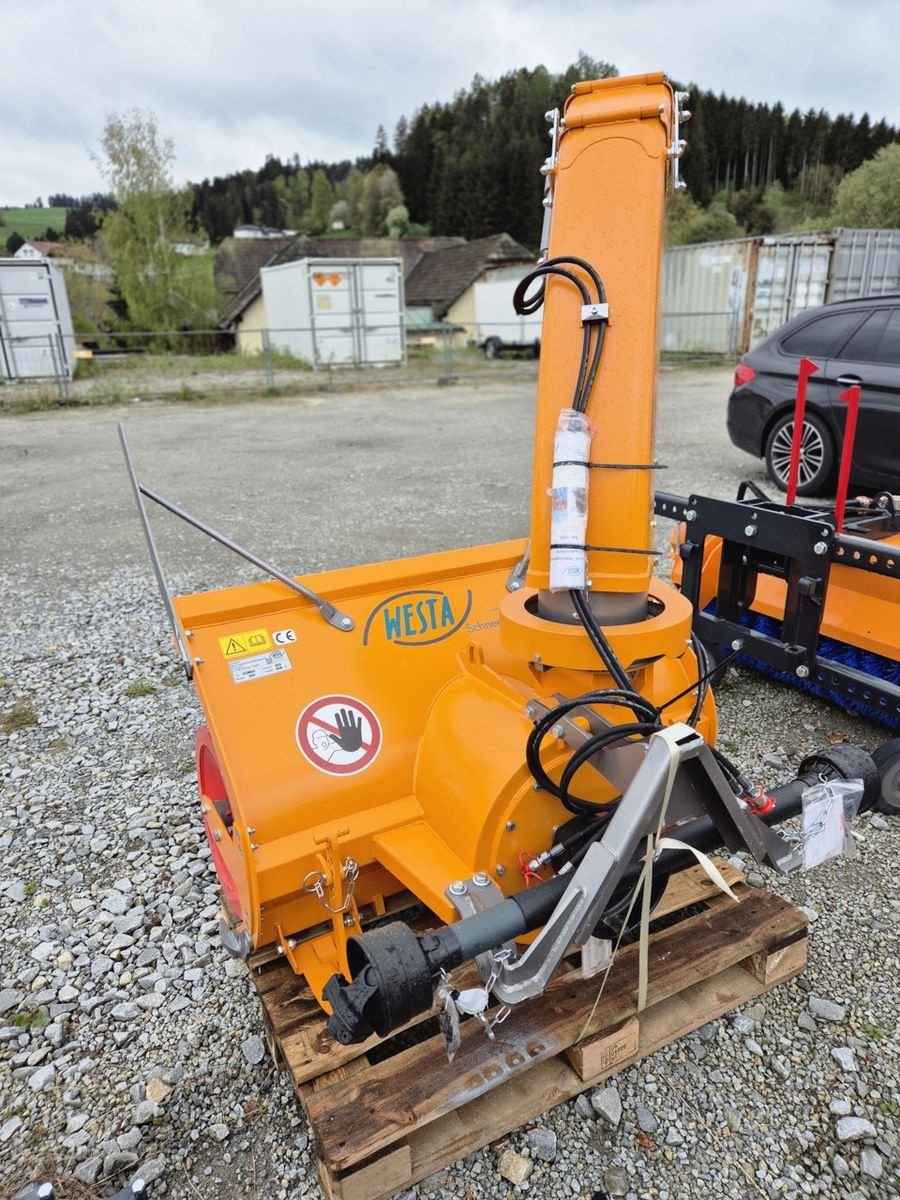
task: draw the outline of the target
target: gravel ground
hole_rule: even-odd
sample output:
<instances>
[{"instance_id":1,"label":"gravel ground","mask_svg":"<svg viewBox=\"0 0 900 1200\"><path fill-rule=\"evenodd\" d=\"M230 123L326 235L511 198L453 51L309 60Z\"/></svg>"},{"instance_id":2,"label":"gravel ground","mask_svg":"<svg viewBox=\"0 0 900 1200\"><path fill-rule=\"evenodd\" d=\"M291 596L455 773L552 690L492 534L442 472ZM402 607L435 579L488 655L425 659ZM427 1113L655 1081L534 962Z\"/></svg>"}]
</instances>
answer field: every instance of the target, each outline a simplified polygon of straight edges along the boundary
<instances>
[{"instance_id":1,"label":"gravel ground","mask_svg":"<svg viewBox=\"0 0 900 1200\"><path fill-rule=\"evenodd\" d=\"M0 929L0 1196L40 1173L59 1177L61 1196L107 1195L139 1171L166 1197L319 1196L308 1129L287 1082L260 1053L258 1008L243 968L225 959L215 934L218 894L196 806L191 748L199 711L173 657L115 441L114 420L126 420L135 457L146 481L295 572L525 534L534 368L518 364L470 386L316 395L228 407L149 404L35 414L0 419L0 558L7 566L0 584ZM538 1123L422 1182L406 1199L509 1196L670 1198L831 1196L849 1200L898 1196L900 1073L896 973L900 894L900 820L864 817L856 828L857 856L783 882L760 870L759 881L810 911L811 949L807 975L621 1073L603 1089L552 1110ZM877 725L733 669L719 694L721 743L747 769L769 783L790 776L803 753L841 735L870 748L887 736ZM664 371L660 388L660 449L666 490L730 496L742 476L763 480L759 466L729 446L722 425L727 372ZM161 549L179 590L221 585L252 577L241 564L168 521L159 523Z\"/></svg>"}]
</instances>

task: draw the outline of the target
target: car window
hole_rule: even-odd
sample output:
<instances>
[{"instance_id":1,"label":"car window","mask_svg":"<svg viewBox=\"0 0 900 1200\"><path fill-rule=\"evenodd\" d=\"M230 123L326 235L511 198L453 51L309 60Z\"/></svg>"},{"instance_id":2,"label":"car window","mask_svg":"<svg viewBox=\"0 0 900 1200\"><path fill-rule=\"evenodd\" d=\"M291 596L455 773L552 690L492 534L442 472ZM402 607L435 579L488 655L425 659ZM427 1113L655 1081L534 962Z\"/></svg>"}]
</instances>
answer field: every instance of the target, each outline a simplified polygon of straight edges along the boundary
<instances>
[{"instance_id":1,"label":"car window","mask_svg":"<svg viewBox=\"0 0 900 1200\"><path fill-rule=\"evenodd\" d=\"M877 351L877 361L890 364L900 364L900 308L892 310Z\"/></svg>"},{"instance_id":2,"label":"car window","mask_svg":"<svg viewBox=\"0 0 900 1200\"><path fill-rule=\"evenodd\" d=\"M851 312L834 313L822 316L792 333L781 342L781 351L791 355L802 355L812 357L833 357L868 312L856 310Z\"/></svg>"},{"instance_id":3,"label":"car window","mask_svg":"<svg viewBox=\"0 0 900 1200\"><path fill-rule=\"evenodd\" d=\"M870 314L863 324L851 337L839 354L842 359L866 362L880 361L879 347L891 310L881 309Z\"/></svg>"}]
</instances>

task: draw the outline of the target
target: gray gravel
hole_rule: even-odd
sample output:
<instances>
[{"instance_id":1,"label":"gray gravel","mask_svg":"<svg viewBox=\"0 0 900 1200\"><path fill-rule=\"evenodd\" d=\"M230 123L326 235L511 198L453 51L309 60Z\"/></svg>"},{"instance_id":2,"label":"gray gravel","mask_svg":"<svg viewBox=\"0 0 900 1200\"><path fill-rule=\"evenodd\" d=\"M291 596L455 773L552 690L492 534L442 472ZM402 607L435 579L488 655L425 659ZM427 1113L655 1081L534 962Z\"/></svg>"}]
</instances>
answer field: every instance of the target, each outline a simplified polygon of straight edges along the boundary
<instances>
[{"instance_id":1,"label":"gray gravel","mask_svg":"<svg viewBox=\"0 0 900 1200\"><path fill-rule=\"evenodd\" d=\"M476 387L305 396L304 400L196 408L151 404L0 419L0 562L0 721L0 930L0 1196L37 1174L54 1172L106 1194L139 1171L166 1197L319 1196L309 1130L285 1079L261 1052L258 1008L242 967L226 959L215 936L218 894L195 802L191 746L199 711L173 657L118 454L113 421L127 420L135 458L148 482L291 570L303 571L525 534L533 390L519 369ZM674 1198L832 1196L849 1200L898 1196L900 1073L896 972L900 898L900 821L865 817L856 827L857 856L785 882L754 868L761 881L811 913L811 963L806 975L623 1072L592 1095L550 1110L540 1121L419 1184L406 1198L616 1196ZM881 728L732 668L719 694L721 746L768 783L788 776L807 751L840 734L871 748L886 737ZM722 428L728 373L708 370L661 374L660 458L671 465L662 486L729 496L744 475L762 482L760 467L729 446ZM160 522L160 546L180 590L239 582L253 574L191 532Z\"/></svg>"}]
</instances>

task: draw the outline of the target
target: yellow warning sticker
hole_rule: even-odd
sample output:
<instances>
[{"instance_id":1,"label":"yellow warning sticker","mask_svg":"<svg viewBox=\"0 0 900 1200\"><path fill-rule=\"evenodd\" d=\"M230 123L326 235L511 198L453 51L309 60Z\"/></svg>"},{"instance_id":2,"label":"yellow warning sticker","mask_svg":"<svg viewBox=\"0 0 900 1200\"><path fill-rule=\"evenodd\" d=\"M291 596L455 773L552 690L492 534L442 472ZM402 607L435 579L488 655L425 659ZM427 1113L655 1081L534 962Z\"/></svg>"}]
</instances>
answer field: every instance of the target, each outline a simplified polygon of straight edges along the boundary
<instances>
[{"instance_id":1,"label":"yellow warning sticker","mask_svg":"<svg viewBox=\"0 0 900 1200\"><path fill-rule=\"evenodd\" d=\"M227 659L233 659L245 655L270 650L273 646L267 630L263 628L229 635L218 639L223 656Z\"/></svg>"}]
</instances>

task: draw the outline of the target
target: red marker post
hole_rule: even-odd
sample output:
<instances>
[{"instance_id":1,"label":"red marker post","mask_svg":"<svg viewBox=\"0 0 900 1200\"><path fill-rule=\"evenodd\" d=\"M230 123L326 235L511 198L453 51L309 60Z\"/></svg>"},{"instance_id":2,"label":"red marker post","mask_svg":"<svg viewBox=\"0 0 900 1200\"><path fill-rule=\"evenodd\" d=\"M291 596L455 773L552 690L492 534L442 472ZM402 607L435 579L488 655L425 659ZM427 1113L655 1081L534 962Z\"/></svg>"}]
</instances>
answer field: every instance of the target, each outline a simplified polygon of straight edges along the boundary
<instances>
[{"instance_id":1,"label":"red marker post","mask_svg":"<svg viewBox=\"0 0 900 1200\"><path fill-rule=\"evenodd\" d=\"M859 385L855 385L840 393L838 398L846 403L848 407L839 472L835 508L836 533L842 532L846 499L849 487L850 471L856 432L861 389Z\"/></svg>"},{"instance_id":2,"label":"red marker post","mask_svg":"<svg viewBox=\"0 0 900 1200\"><path fill-rule=\"evenodd\" d=\"M807 384L809 377L820 369L816 364L807 358L801 358L795 404L793 432L786 501L789 506L795 504L798 478L803 426L805 415Z\"/></svg>"}]
</instances>

